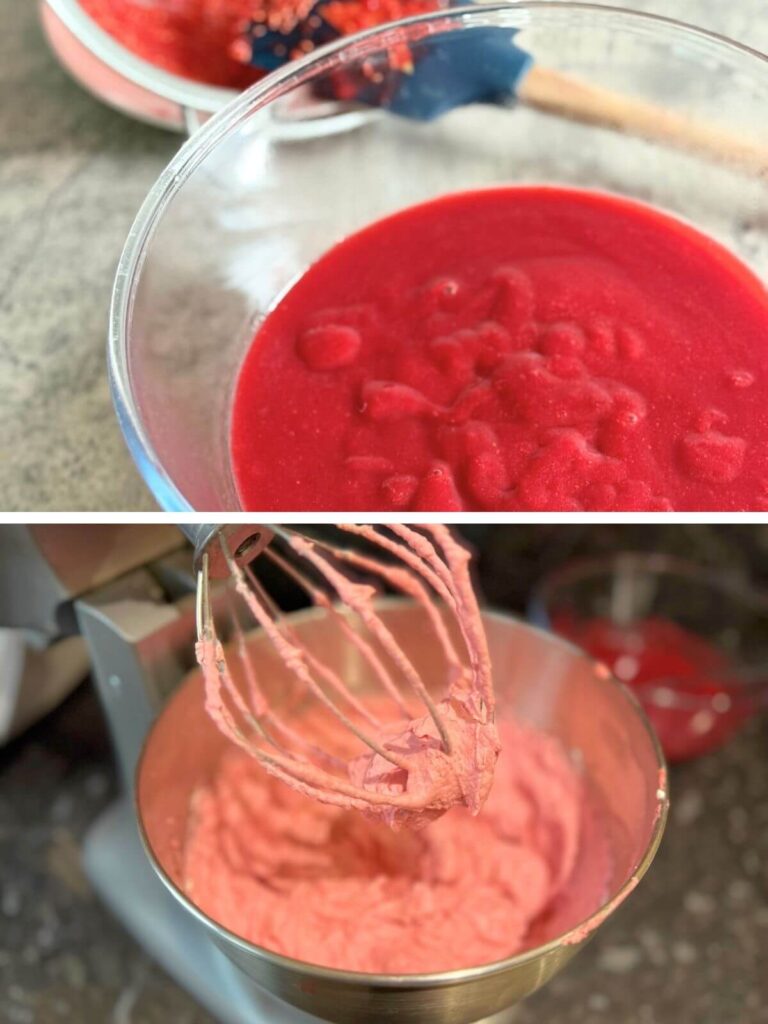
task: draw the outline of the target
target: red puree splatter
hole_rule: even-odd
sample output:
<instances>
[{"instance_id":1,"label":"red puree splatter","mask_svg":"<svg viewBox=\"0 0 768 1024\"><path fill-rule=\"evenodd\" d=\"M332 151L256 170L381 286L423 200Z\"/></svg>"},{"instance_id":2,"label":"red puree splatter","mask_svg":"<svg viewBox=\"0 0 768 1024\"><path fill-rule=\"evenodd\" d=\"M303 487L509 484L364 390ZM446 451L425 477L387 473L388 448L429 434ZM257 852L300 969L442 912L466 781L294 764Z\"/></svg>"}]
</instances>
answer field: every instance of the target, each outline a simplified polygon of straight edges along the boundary
<instances>
[{"instance_id":1,"label":"red puree splatter","mask_svg":"<svg viewBox=\"0 0 768 1024\"><path fill-rule=\"evenodd\" d=\"M729 739L755 710L754 699L738 680L734 666L722 651L699 636L668 620L652 618L623 627L601 618L578 622L559 616L554 625L557 632L568 637L609 666L616 676L635 690L658 734L666 755L672 760L685 760L717 749Z\"/></svg>"},{"instance_id":2,"label":"red puree splatter","mask_svg":"<svg viewBox=\"0 0 768 1024\"><path fill-rule=\"evenodd\" d=\"M655 209L605 194L541 187L512 187L451 195L402 211L346 239L311 266L266 319L245 359L234 399L231 449L241 504L251 510L768 510L768 400L768 292L746 267L713 240Z\"/></svg>"},{"instance_id":3,"label":"red puree splatter","mask_svg":"<svg viewBox=\"0 0 768 1024\"><path fill-rule=\"evenodd\" d=\"M80 0L81 6L100 26L128 49L158 67L181 76L215 85L239 89L245 88L262 77L263 72L243 64L230 55L230 49L241 35L243 21L253 12L254 0L148 0Z\"/></svg>"}]
</instances>

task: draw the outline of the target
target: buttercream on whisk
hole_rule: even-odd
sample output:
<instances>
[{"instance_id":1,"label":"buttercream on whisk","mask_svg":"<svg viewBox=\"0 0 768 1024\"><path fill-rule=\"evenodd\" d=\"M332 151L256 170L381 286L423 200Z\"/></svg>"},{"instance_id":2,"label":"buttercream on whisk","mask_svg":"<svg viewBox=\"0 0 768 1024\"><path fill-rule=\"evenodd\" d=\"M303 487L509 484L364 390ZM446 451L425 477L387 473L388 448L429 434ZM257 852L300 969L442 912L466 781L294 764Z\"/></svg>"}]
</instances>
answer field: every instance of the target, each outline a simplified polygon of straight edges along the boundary
<instances>
[{"instance_id":1,"label":"buttercream on whisk","mask_svg":"<svg viewBox=\"0 0 768 1024\"><path fill-rule=\"evenodd\" d=\"M311 715L288 724L276 715L253 673L244 642L237 653L245 669L245 688L236 685L223 647L210 630L204 630L196 649L206 684L206 709L223 733L259 761L266 770L309 797L385 820L393 828L422 826L458 804L477 814L490 790L499 749L490 659L479 608L471 585L468 553L443 526L424 526L419 530L393 523L386 534L372 526L340 526L396 560L386 562L354 550L334 549L330 558L323 545L293 533L285 538L292 552L316 570L339 604L333 603L325 589L303 583L313 602L326 610L330 626L341 628L344 642L364 655L392 705L387 710L351 688L341 674L322 662L293 631L281 624L252 582L233 562L234 584L286 668L306 694L344 730L354 746L330 751L300 727L312 722ZM412 600L433 629L446 664L443 694L435 698L377 610L378 590L369 583L350 578L343 565L374 574ZM436 598L452 616L467 653L462 658ZM366 636L350 626L350 613L363 626ZM421 703L404 695L395 675Z\"/></svg>"}]
</instances>

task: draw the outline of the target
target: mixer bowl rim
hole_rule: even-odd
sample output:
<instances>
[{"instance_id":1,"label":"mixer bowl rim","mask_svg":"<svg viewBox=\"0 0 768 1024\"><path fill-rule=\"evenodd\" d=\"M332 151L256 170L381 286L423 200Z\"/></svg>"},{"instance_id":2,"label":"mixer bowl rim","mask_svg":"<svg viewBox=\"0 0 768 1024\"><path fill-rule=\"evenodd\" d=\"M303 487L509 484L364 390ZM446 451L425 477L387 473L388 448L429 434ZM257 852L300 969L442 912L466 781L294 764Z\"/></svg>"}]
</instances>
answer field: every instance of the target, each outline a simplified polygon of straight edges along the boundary
<instances>
[{"instance_id":1,"label":"mixer bowl rim","mask_svg":"<svg viewBox=\"0 0 768 1024\"><path fill-rule=\"evenodd\" d=\"M167 874L156 858L144 826L139 799L140 783L145 760L155 726L163 712L159 713L145 737L137 763L134 780L134 806L141 843L153 868L167 889L195 918L241 951L279 968L301 972L315 979L350 984L360 984L382 988L409 988L448 987L520 967L564 946L578 946L596 930L606 917L633 891L652 863L658 850L667 822L669 803L667 763L659 740L643 708L633 692L611 673L603 681L618 690L640 720L651 743L658 769L657 811L648 843L638 863L619 890L586 918L564 933L545 943L507 958L472 967L438 972L406 974L380 974L325 967L283 955L252 943L226 928L196 906L187 895ZM482 618L513 623L545 638L560 648L576 654L583 660L597 664L585 651L569 641L520 617L502 610L482 608ZM322 617L323 609L309 608L291 614L292 623ZM401 598L385 598L380 603L386 605L401 605L411 603ZM198 670L194 668L185 678L180 687Z\"/></svg>"},{"instance_id":2,"label":"mixer bowl rim","mask_svg":"<svg viewBox=\"0 0 768 1024\"><path fill-rule=\"evenodd\" d=\"M285 86L300 78L307 68L330 63L337 54L400 28L447 19L453 22L477 20L481 25L485 19L505 12L523 17L532 12L557 13L568 16L592 16L617 31L626 23L645 26L671 36L703 41L751 62L757 59L768 74L768 56L728 37L670 17L590 2L563 3L559 0L515 0L511 2L472 4L421 14L345 36L283 66L234 96L182 145L151 188L138 211L126 239L115 274L110 305L107 356L110 391L119 422L132 456L161 506L170 511L195 511L162 462L150 437L135 389L130 357L129 325L138 282L154 233L168 206L202 162L252 113L265 108Z\"/></svg>"}]
</instances>

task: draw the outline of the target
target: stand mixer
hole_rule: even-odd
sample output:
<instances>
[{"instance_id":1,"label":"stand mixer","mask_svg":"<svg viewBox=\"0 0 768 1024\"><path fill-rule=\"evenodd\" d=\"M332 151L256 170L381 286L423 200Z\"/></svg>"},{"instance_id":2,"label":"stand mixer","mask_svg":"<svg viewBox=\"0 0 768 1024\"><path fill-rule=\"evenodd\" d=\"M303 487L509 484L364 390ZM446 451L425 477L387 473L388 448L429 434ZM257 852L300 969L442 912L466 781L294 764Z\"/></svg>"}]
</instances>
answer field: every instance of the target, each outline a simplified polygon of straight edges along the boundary
<instances>
[{"instance_id":1,"label":"stand mixer","mask_svg":"<svg viewBox=\"0 0 768 1024\"><path fill-rule=\"evenodd\" d=\"M663 831L667 807L663 762L656 741L631 698L585 655L563 642L501 614L483 615L501 703L523 720L557 735L580 763L602 805L614 864L609 901L587 921L535 948L497 964L432 975L376 976L314 967L253 946L211 921L186 898L180 883L178 858L190 795L210 771L227 742L205 714L200 674L189 671L194 663L195 608L192 560L178 535L163 553L76 597L73 609L90 654L94 679L112 734L125 793L90 829L83 852L85 870L100 896L143 947L223 1024L296 1024L318 1018L342 1024L395 1019L416 1024L466 1024L481 1020L508 1020L512 1005L535 990L559 970L631 890L652 861ZM350 650L330 649L322 614L315 609L291 615L291 627L329 662L343 665L351 686L366 684ZM398 602L381 609L389 627L429 681L431 653L424 645L424 626L416 608ZM256 659L267 647L256 637L252 647ZM280 672L275 670L269 684L280 687Z\"/></svg>"}]
</instances>

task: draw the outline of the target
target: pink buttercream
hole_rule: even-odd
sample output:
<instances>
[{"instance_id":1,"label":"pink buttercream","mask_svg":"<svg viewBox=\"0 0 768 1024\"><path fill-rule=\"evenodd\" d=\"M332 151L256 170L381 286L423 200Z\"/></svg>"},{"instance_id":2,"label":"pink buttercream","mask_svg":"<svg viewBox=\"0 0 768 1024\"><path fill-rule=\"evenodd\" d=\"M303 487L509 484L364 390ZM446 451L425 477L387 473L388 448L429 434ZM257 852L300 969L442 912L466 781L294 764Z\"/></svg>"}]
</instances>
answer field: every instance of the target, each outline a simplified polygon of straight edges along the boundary
<instances>
[{"instance_id":1,"label":"pink buttercream","mask_svg":"<svg viewBox=\"0 0 768 1024\"><path fill-rule=\"evenodd\" d=\"M464 702L457 696L439 702L438 711L449 737L451 754L445 753L433 719L428 715L408 723L405 728L400 724L392 727L391 734L382 739L383 746L406 759L408 769L401 769L376 753L362 755L349 764L349 773L352 781L369 791L394 795L408 794L418 802L414 809L386 805L367 812L381 818L394 828L403 827L419 828L438 817L454 805L463 804L476 814L485 802L491 787L499 750L497 730L493 724L479 724L469 713Z\"/></svg>"},{"instance_id":2,"label":"pink buttercream","mask_svg":"<svg viewBox=\"0 0 768 1024\"><path fill-rule=\"evenodd\" d=\"M422 831L395 831L356 813L308 798L267 773L249 756L236 748L225 754L211 783L197 791L191 805L184 854L185 891L200 909L232 932L267 949L318 965L375 973L418 973L469 967L499 960L568 929L599 908L607 897L610 868L606 837L588 799L586 787L556 739L511 720L499 725L503 748L489 796L478 816L457 805Z\"/></svg>"}]
</instances>

